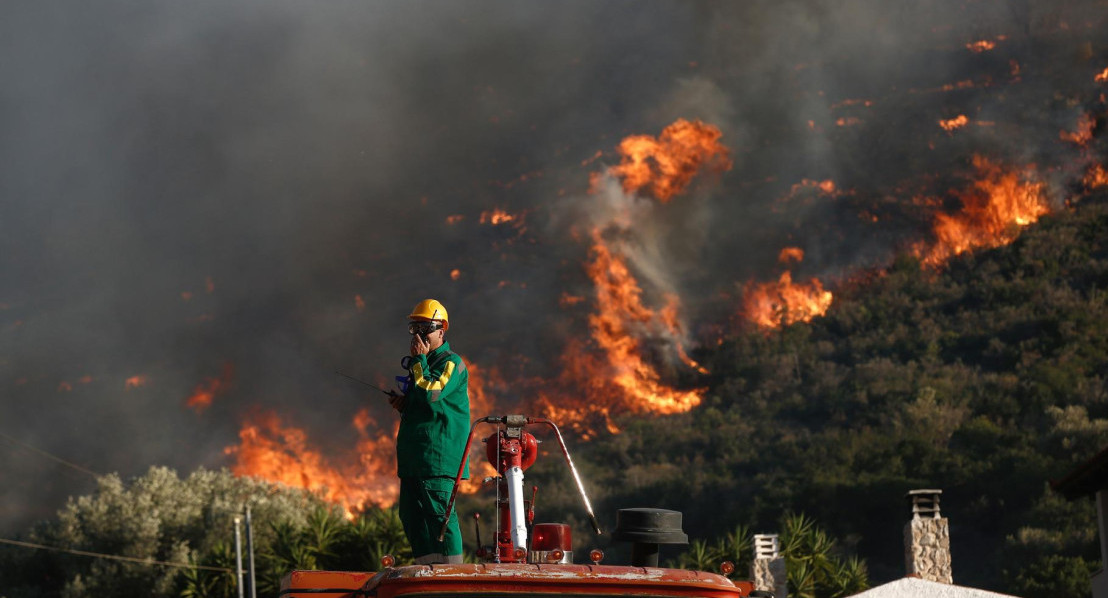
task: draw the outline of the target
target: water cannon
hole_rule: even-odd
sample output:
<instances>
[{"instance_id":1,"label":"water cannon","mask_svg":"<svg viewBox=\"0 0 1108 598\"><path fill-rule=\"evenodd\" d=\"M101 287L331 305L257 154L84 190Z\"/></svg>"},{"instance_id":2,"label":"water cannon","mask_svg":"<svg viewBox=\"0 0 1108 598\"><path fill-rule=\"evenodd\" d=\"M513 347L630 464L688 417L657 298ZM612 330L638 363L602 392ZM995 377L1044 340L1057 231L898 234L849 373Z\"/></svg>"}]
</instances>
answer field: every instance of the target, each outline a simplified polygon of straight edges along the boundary
<instances>
[{"instance_id":1,"label":"water cannon","mask_svg":"<svg viewBox=\"0 0 1108 598\"><path fill-rule=\"evenodd\" d=\"M484 439L486 458L498 473L497 477L485 481L495 481L497 494L496 503L498 513L494 537L495 547L491 552L480 546L479 551L495 562L507 563L530 562L571 562L571 533L568 525L556 523L534 524L534 505L538 487L533 487L530 500L524 499L523 472L534 463L538 455L538 440L523 428L529 425L543 425L552 429L572 474L595 532L601 534L601 530L578 473L557 425L549 419L516 415L483 417L473 422L445 514L439 536L440 541L444 538L468 457L479 424L491 424L497 426L497 432Z\"/></svg>"}]
</instances>

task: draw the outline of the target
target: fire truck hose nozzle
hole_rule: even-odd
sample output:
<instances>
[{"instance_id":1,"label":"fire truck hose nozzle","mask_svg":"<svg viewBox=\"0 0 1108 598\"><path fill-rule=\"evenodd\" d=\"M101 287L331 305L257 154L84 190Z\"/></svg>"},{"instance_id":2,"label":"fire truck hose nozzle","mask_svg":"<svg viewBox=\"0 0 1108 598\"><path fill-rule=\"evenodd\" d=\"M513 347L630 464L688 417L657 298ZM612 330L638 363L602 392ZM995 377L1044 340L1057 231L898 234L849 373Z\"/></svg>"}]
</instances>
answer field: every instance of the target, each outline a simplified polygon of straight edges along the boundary
<instances>
[{"instance_id":1,"label":"fire truck hose nozzle","mask_svg":"<svg viewBox=\"0 0 1108 598\"><path fill-rule=\"evenodd\" d=\"M511 531L511 539L514 547L526 549L527 543L527 532L525 512L523 506L523 470L517 466L508 468L505 476L507 481L510 509Z\"/></svg>"}]
</instances>

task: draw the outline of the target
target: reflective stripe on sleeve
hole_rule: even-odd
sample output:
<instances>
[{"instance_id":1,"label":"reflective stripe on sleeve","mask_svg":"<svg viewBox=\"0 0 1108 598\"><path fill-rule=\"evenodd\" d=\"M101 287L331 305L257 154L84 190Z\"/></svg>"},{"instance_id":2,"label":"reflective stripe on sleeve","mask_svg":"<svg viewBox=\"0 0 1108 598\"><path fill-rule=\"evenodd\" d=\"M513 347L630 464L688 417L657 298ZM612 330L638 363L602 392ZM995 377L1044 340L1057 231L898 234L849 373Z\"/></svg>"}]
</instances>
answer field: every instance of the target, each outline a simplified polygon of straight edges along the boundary
<instances>
[{"instance_id":1,"label":"reflective stripe on sleeve","mask_svg":"<svg viewBox=\"0 0 1108 598\"><path fill-rule=\"evenodd\" d=\"M414 381L417 386L427 391L441 391L448 383L456 367L454 361L448 361L442 374L437 381L430 381L424 377L422 366L418 362L412 365L411 371L413 375Z\"/></svg>"}]
</instances>

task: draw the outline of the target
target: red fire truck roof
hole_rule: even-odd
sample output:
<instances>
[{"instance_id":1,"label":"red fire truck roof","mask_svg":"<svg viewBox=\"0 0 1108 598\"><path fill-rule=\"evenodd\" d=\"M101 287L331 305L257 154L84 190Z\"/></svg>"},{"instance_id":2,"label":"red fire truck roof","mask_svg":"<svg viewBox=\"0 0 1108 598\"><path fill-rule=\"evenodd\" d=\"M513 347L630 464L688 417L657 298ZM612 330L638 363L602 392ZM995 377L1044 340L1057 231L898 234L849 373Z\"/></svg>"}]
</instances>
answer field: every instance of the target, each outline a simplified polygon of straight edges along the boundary
<instances>
[{"instance_id":1,"label":"red fire truck roof","mask_svg":"<svg viewBox=\"0 0 1108 598\"><path fill-rule=\"evenodd\" d=\"M747 596L753 588L749 582L734 582L720 575L707 572L660 568L597 565L537 564L491 564L481 564L404 566L387 569L377 574L347 572L295 571L283 578L280 596L284 598L318 598L323 595L338 598L358 598L369 596L384 598L432 594L436 597L506 595L610 596L632 594L642 596L671 597L730 598Z\"/></svg>"}]
</instances>

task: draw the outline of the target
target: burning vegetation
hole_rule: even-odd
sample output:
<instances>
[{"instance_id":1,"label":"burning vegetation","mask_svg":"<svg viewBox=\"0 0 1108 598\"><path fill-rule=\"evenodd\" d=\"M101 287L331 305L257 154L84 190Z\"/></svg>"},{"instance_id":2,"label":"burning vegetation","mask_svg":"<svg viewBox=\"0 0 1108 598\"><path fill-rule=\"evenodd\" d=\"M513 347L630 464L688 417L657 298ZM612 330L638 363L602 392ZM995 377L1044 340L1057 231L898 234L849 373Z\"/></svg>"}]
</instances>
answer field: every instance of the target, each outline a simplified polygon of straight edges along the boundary
<instances>
[{"instance_id":1,"label":"burning vegetation","mask_svg":"<svg viewBox=\"0 0 1108 598\"><path fill-rule=\"evenodd\" d=\"M342 506L348 517L367 505L390 505L395 502L399 489L395 481L394 449L391 435L369 434L376 425L366 409L361 409L351 420L359 438L354 450L333 462L311 443L306 432L300 428L285 424L275 412L254 413L243 425L239 433L240 444L225 449L225 453L236 461L231 469L237 475L250 476L316 492L328 501Z\"/></svg>"},{"instance_id":2,"label":"burning vegetation","mask_svg":"<svg viewBox=\"0 0 1108 598\"><path fill-rule=\"evenodd\" d=\"M718 128L701 122L680 119L664 129L657 138L646 135L636 135L625 138L618 147L621 158L620 164L609 168L611 174L622 179L623 188L626 193L632 194L644 189L661 202L667 202L682 191L702 169L720 172L730 169L732 165L727 148L720 143L722 134Z\"/></svg>"},{"instance_id":3,"label":"burning vegetation","mask_svg":"<svg viewBox=\"0 0 1108 598\"><path fill-rule=\"evenodd\" d=\"M806 283L793 283L791 272L786 271L775 281L763 283L749 283L744 287L742 315L745 319L761 327L774 328L799 322L806 322L817 316L824 315L833 302L833 293L825 290L821 282L814 277Z\"/></svg>"},{"instance_id":4,"label":"burning vegetation","mask_svg":"<svg viewBox=\"0 0 1108 598\"><path fill-rule=\"evenodd\" d=\"M212 403L216 395L225 391L232 381L234 377L234 365L228 361L223 367L221 375L218 377L208 378L196 387L193 392L185 401L186 406L193 409L199 414L204 412Z\"/></svg>"},{"instance_id":5,"label":"burning vegetation","mask_svg":"<svg viewBox=\"0 0 1108 598\"><path fill-rule=\"evenodd\" d=\"M969 119L964 115L960 115L952 119L938 121L941 128L949 132L964 127L969 123Z\"/></svg>"},{"instance_id":6,"label":"burning vegetation","mask_svg":"<svg viewBox=\"0 0 1108 598\"><path fill-rule=\"evenodd\" d=\"M573 363L574 359L591 359L579 353L567 354L565 358L569 370L583 372L582 381L589 396L615 396L614 411L637 413L674 413L686 411L700 403L699 391L678 391L664 384L655 366L647 362L644 354L642 336L670 338L675 347L680 347L678 340L683 337L677 318L678 298L671 295L667 305L658 311L647 308L641 301L642 290L623 259L613 253L598 232L594 234L593 257L585 268L595 287L596 311L588 317L590 336L603 356L599 360ZM694 368L699 366L689 360L687 364Z\"/></svg>"},{"instance_id":7,"label":"burning vegetation","mask_svg":"<svg viewBox=\"0 0 1108 598\"><path fill-rule=\"evenodd\" d=\"M933 230L935 238L933 242L918 246L915 251L927 265L939 266L951 257L979 248L991 248L1009 243L1016 238L1020 229L1035 222L1050 211L1044 183L1038 180L1032 167L1021 169L1007 169L981 156L975 156L972 161L978 177L968 188L955 194L961 205L959 210L949 213L939 213L935 218Z\"/></svg>"}]
</instances>

